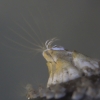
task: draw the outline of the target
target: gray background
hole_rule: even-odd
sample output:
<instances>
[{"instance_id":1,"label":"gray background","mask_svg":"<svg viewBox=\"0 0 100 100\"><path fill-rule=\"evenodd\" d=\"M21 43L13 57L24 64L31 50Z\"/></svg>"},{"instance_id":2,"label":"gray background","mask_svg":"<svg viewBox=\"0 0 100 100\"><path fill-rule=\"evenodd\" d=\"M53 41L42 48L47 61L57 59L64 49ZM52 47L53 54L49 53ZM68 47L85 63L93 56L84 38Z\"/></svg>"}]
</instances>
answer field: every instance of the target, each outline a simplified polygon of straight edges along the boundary
<instances>
[{"instance_id":1,"label":"gray background","mask_svg":"<svg viewBox=\"0 0 100 100\"><path fill-rule=\"evenodd\" d=\"M54 37L57 37L61 40L54 43L55 44L61 45L70 50L76 50L85 54L92 57L100 59L100 0L0 0L0 99L3 100L25 100L26 98L24 97L25 93L24 88L27 83L31 83L35 89L40 85L44 85L45 87L48 77L48 70L46 66L46 62L44 58L42 57L42 53L40 53L36 55L36 51L34 51L25 47L24 46L36 49L37 47L33 45L26 41L22 37L26 38L27 40L36 43L34 40L35 38L40 45L40 39L39 41L38 36L43 42L43 43L48 39L50 39ZM18 34L22 35L19 38ZM28 35L30 34L32 35L31 37ZM26 31L29 33L27 35ZM13 29L14 31L10 30ZM17 32L17 34L14 33ZM33 37L34 39L31 38Z\"/></svg>"}]
</instances>

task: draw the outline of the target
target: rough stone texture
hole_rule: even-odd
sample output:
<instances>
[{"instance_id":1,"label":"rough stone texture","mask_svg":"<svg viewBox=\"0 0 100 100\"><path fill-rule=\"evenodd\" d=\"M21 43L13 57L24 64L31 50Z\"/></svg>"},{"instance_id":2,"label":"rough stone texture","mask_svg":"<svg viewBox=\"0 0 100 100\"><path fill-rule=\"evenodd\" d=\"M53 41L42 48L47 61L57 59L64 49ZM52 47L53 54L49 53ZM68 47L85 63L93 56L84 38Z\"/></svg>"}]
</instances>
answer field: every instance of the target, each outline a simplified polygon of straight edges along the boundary
<instances>
[{"instance_id":1,"label":"rough stone texture","mask_svg":"<svg viewBox=\"0 0 100 100\"><path fill-rule=\"evenodd\" d=\"M63 87L67 90L63 92L66 94L64 97L63 97L58 100L100 100L100 77L99 75L97 76L86 77L86 76L81 78L70 81L66 83L61 83L63 84L59 85ZM41 97L39 96L36 98L33 99L36 100L34 99L38 100L46 100L46 95L47 95L46 93L45 97ZM49 91L53 93L55 96L55 92L51 91L56 87L52 87L51 90L49 87ZM55 100L55 97L53 97L52 100ZM29 98L32 99L34 98Z\"/></svg>"}]
</instances>

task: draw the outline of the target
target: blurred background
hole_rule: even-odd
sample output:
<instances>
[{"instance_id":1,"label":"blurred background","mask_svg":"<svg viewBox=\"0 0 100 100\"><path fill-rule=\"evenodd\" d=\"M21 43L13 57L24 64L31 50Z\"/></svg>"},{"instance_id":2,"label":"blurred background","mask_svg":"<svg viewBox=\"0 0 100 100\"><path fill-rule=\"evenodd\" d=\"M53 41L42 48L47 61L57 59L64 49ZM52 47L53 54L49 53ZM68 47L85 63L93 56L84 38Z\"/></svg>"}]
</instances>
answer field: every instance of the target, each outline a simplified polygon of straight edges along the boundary
<instances>
[{"instance_id":1,"label":"blurred background","mask_svg":"<svg viewBox=\"0 0 100 100\"><path fill-rule=\"evenodd\" d=\"M25 100L25 90L24 92L25 85L29 83L32 84L35 89L37 89L39 85L41 85L46 86L46 85L48 78L48 71L45 60L42 56L42 52L38 53L32 49L38 49L36 48L38 47L33 44L41 45L41 43L45 43L45 41L54 37L56 37L61 40L54 43L55 44L60 45L70 50L76 50L91 57L97 58L100 59L100 0L0 0L0 99L5 100Z\"/></svg>"}]
</instances>

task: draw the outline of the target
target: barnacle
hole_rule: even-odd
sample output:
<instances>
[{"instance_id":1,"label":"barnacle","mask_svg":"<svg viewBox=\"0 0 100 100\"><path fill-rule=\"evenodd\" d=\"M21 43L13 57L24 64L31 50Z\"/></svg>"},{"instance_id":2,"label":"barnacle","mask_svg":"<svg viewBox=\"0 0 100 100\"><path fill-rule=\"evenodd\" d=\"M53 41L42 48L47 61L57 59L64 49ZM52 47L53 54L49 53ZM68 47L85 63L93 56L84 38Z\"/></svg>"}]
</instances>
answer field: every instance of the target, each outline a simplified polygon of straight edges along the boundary
<instances>
[{"instance_id":1,"label":"barnacle","mask_svg":"<svg viewBox=\"0 0 100 100\"><path fill-rule=\"evenodd\" d=\"M46 48L43 52L43 57L46 59L49 72L49 78L47 83L47 87L45 88L39 87L39 91L37 93L37 97L35 92L28 90L27 90L30 97L27 98L33 99L39 97L38 99L46 98L47 99L58 99L62 98L66 100L66 99L73 100L82 100L80 99L88 100L90 99L95 100L100 99L100 95L99 97L100 91L100 75L99 77L100 71L99 60L96 60L92 58L86 56L76 51L68 51L61 46L57 46L57 45L52 46L52 44L56 39L54 38L50 40L47 40L45 44Z\"/></svg>"}]
</instances>

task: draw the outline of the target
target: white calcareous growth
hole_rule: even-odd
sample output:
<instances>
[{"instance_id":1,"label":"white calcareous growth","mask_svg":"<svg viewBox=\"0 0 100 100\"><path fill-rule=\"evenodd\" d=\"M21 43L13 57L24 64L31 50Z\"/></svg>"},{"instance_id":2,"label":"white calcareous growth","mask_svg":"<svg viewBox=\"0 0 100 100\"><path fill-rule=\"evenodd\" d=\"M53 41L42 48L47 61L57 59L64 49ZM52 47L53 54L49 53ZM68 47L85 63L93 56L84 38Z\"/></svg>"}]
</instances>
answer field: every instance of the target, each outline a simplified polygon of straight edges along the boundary
<instances>
[{"instance_id":1,"label":"white calcareous growth","mask_svg":"<svg viewBox=\"0 0 100 100\"><path fill-rule=\"evenodd\" d=\"M78 52L74 51L73 54L73 62L75 66L87 76L96 75L100 74L100 67L99 62L100 64L100 60L97 60L86 56Z\"/></svg>"}]
</instances>

